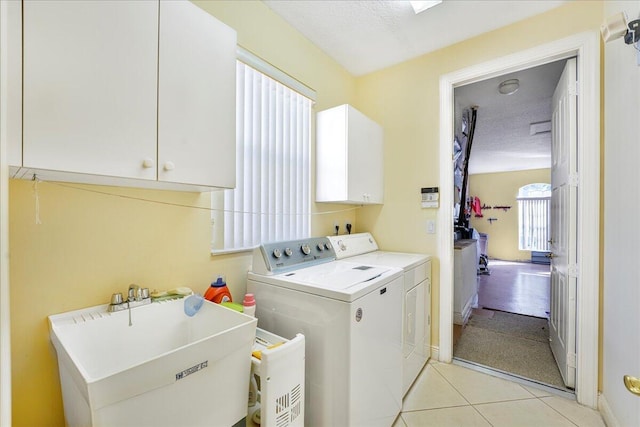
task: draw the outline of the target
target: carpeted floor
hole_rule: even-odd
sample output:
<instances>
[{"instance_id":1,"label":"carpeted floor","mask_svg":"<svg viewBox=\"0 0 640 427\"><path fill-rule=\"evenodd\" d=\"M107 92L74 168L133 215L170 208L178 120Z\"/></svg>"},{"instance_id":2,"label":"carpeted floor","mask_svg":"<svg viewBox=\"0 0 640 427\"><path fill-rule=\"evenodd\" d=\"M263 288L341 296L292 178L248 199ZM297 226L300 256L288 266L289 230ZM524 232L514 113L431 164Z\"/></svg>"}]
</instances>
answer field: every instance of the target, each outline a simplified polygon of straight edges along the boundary
<instances>
[{"instance_id":1,"label":"carpeted floor","mask_svg":"<svg viewBox=\"0 0 640 427\"><path fill-rule=\"evenodd\" d=\"M565 389L561 376L552 354L549 343L549 335L547 319L504 312L484 309L474 309L468 323L463 330L460 338L454 348L454 357L487 366L559 388Z\"/></svg>"}]
</instances>

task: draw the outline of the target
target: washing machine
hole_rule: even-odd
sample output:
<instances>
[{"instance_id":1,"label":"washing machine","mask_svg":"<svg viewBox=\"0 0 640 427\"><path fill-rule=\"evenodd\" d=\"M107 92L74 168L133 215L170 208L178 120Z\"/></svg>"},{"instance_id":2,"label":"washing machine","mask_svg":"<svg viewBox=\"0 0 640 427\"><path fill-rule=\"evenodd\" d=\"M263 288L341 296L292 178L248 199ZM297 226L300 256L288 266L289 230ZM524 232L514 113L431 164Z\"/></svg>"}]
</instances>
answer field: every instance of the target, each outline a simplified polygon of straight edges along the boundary
<instances>
[{"instance_id":1,"label":"washing machine","mask_svg":"<svg viewBox=\"0 0 640 427\"><path fill-rule=\"evenodd\" d=\"M396 267L403 269L403 326L402 339L403 361L402 372L403 392L404 396L421 371L430 356L430 339L431 321L430 316L431 294L431 256L421 254L380 251L376 241L370 233L353 234L328 237L336 253L336 259L372 265Z\"/></svg>"},{"instance_id":2,"label":"washing machine","mask_svg":"<svg viewBox=\"0 0 640 427\"><path fill-rule=\"evenodd\" d=\"M254 250L252 268L248 274L247 291L255 295L258 327L289 339L299 332L305 335L305 426L391 426L402 408L402 381L399 375L402 365L402 309L403 277L401 268L369 265L365 263L335 260L335 251L327 237L264 244Z\"/></svg>"}]
</instances>

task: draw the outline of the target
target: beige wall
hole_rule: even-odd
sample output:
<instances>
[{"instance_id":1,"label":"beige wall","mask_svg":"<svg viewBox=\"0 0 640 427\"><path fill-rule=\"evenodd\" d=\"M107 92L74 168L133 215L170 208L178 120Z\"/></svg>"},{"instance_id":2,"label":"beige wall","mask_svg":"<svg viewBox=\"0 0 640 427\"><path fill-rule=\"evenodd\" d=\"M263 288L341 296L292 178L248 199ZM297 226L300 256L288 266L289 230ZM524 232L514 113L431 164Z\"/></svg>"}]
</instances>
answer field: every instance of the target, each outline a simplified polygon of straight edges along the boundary
<instances>
[{"instance_id":1,"label":"beige wall","mask_svg":"<svg viewBox=\"0 0 640 427\"><path fill-rule=\"evenodd\" d=\"M479 198L483 204L491 206L511 206L509 210L493 209L484 210L482 218L471 217L471 226L479 232L488 234L488 257L506 260L530 260L530 251L522 251L518 249L519 238L518 233L518 205L516 200L519 188L525 185L533 183L551 183L550 169L537 169L524 171L469 175L469 187L471 195ZM487 218L496 218L498 221L489 222Z\"/></svg>"},{"instance_id":2,"label":"beige wall","mask_svg":"<svg viewBox=\"0 0 640 427\"><path fill-rule=\"evenodd\" d=\"M233 296L238 299L245 291L244 277L251 261L247 254L211 257L209 253L210 228L208 212L109 196L42 183L39 187L41 225L35 225L35 204L31 181L11 181L10 186L10 218L13 408L13 425L18 426L64 426L59 382L54 352L49 343L46 317L51 314L107 302L111 293L124 290L132 282L158 289L184 285L203 290L217 273L226 274ZM349 102L383 125L385 132L385 205L314 217L312 227L314 235L330 234L334 220L354 222L357 231L371 230L384 248L437 254L437 235L426 235L426 220L436 219L436 210L420 209L420 186L438 186L439 76L449 72L585 30L597 31L602 18L602 2L574 2L543 15L361 78L355 79L276 16L261 1L197 1L199 5L238 31L239 44L304 82L318 92L316 111ZM165 192L86 186L96 189L148 199L192 205L208 206L209 194ZM438 262L434 264L433 320L433 344L438 346ZM315 213L345 208L339 205L314 205Z\"/></svg>"},{"instance_id":3,"label":"beige wall","mask_svg":"<svg viewBox=\"0 0 640 427\"><path fill-rule=\"evenodd\" d=\"M246 288L245 279L251 260L248 253L211 257L210 252L211 229L208 211L109 196L47 183L39 183L40 216L43 224L35 225L35 199L31 182L12 180L10 184L10 251L13 426L64 426L64 420L55 353L49 341L47 315L109 302L111 293L123 291L132 283L159 289L187 286L202 292L217 274L225 274L234 299L240 299ZM198 4L238 31L239 44L318 91L316 111L344 103L353 103L355 95L355 79L258 1L206 1ZM197 206L209 206L210 194L170 192L117 188L82 186L86 190L96 190L151 200ZM311 228L316 235L329 234L334 220L348 220L355 224L355 211L315 216ZM321 211L346 208L342 206L321 205L312 210Z\"/></svg>"},{"instance_id":4,"label":"beige wall","mask_svg":"<svg viewBox=\"0 0 640 427\"><path fill-rule=\"evenodd\" d=\"M439 270L437 242L441 236L426 234L426 221L436 218L436 211L420 208L420 187L439 186L439 80L442 75L585 31L598 32L603 18L601 1L574 1L554 10L389 68L357 79L357 107L382 125L385 133L385 204L378 208L358 211L357 218L359 228L371 231L378 240L382 248L429 253L436 256L433 266L432 319L432 344L437 346L439 342Z\"/></svg>"}]
</instances>

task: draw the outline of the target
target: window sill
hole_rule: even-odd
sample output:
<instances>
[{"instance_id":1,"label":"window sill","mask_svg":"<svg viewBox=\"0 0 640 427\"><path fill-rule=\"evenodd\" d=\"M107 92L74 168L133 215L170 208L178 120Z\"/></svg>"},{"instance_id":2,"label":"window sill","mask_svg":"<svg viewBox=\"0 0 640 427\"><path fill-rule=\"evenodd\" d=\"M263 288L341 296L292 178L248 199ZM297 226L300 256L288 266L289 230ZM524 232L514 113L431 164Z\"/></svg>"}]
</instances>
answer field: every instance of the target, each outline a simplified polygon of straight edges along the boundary
<instances>
[{"instance_id":1,"label":"window sill","mask_svg":"<svg viewBox=\"0 0 640 427\"><path fill-rule=\"evenodd\" d=\"M241 248L233 249L222 249L220 250L216 249L212 249L211 252L211 256L226 255L245 253L248 253L252 251L259 246L254 247Z\"/></svg>"}]
</instances>

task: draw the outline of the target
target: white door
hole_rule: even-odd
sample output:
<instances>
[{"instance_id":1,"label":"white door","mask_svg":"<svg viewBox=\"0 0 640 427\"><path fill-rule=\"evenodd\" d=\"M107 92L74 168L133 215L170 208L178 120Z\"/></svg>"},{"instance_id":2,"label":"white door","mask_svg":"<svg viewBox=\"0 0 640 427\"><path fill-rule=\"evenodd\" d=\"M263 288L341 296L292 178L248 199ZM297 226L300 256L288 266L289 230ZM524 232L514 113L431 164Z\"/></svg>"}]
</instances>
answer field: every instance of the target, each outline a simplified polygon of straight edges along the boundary
<instances>
[{"instance_id":1,"label":"white door","mask_svg":"<svg viewBox=\"0 0 640 427\"><path fill-rule=\"evenodd\" d=\"M571 58L566 64L553 96L552 137L552 165L551 170L552 180L551 215L551 283L550 306L550 340L551 348L566 387L575 388L576 346L576 297L577 273L576 254L577 244L576 240L577 168L576 95L576 58Z\"/></svg>"},{"instance_id":2,"label":"white door","mask_svg":"<svg viewBox=\"0 0 640 427\"><path fill-rule=\"evenodd\" d=\"M614 419L609 425L630 426L640 426L640 396L629 392L622 380L626 374L640 379L640 284L640 244L640 230L630 218L634 218L640 210L640 198L637 184L640 180L640 170L637 165L640 152L637 135L640 130L640 101L640 69L637 65L635 52L627 45L617 40L604 45L604 132L604 190L605 194L603 232L604 260L604 295L602 299L602 373L601 402L606 402ZM611 16L616 13L625 12L628 17L640 17L640 2L618 1L606 1L604 7L604 16Z\"/></svg>"}]
</instances>

